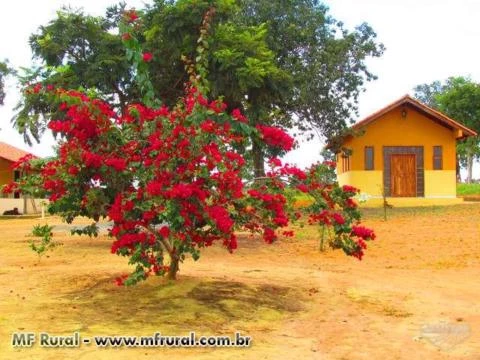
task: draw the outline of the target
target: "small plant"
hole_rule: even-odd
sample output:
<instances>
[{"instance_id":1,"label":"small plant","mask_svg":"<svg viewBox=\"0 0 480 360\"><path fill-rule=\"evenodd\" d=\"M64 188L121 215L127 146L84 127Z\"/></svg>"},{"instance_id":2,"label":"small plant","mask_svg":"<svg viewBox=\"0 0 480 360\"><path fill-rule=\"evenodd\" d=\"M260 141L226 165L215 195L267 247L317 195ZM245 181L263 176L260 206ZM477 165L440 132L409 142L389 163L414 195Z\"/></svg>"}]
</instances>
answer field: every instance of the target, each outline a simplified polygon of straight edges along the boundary
<instances>
[{"instance_id":1,"label":"small plant","mask_svg":"<svg viewBox=\"0 0 480 360\"><path fill-rule=\"evenodd\" d=\"M368 193L359 193L358 195L353 198L360 204L363 204L367 202L371 197Z\"/></svg>"},{"instance_id":2,"label":"small plant","mask_svg":"<svg viewBox=\"0 0 480 360\"><path fill-rule=\"evenodd\" d=\"M53 227L48 225L47 224L42 226L39 224L37 225L35 225L32 230L32 235L36 237L40 237L51 236Z\"/></svg>"},{"instance_id":3,"label":"small plant","mask_svg":"<svg viewBox=\"0 0 480 360\"><path fill-rule=\"evenodd\" d=\"M52 250L61 243L52 241L52 235L53 237L52 231L53 227L46 224L42 226L42 225L38 224L33 227L32 231L32 235L36 237L41 238L41 240L30 240L30 246L33 251L37 253L40 259L48 250Z\"/></svg>"},{"instance_id":4,"label":"small plant","mask_svg":"<svg viewBox=\"0 0 480 360\"><path fill-rule=\"evenodd\" d=\"M336 242L335 234L334 233L332 234L333 227L326 224L322 224L319 229L320 235L319 250L323 253L326 249L325 244L327 243L331 248L335 248L340 247Z\"/></svg>"},{"instance_id":5,"label":"small plant","mask_svg":"<svg viewBox=\"0 0 480 360\"><path fill-rule=\"evenodd\" d=\"M384 221L387 221L387 209L389 208L393 208L393 205L389 203L388 204L387 197L384 186L383 188L382 186L382 191L383 205Z\"/></svg>"}]
</instances>

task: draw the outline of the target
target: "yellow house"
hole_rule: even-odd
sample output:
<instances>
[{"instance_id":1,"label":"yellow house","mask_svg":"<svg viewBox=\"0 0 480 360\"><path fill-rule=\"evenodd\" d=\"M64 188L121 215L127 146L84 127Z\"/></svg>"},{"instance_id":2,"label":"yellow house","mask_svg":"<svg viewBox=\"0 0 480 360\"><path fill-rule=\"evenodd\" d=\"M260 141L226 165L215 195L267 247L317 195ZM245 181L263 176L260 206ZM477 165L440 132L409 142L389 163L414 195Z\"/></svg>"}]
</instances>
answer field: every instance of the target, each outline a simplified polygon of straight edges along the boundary
<instances>
[{"instance_id":1,"label":"yellow house","mask_svg":"<svg viewBox=\"0 0 480 360\"><path fill-rule=\"evenodd\" d=\"M22 175L19 171L12 168L13 164L23 157L31 154L6 143L0 141L0 189L6 184L16 180ZM33 214L39 212L43 205L44 199L34 199L23 196L18 192L6 195L0 192L0 216L6 211L10 211L16 208L20 212L24 214Z\"/></svg>"},{"instance_id":2,"label":"yellow house","mask_svg":"<svg viewBox=\"0 0 480 360\"><path fill-rule=\"evenodd\" d=\"M474 131L407 95L378 111L352 126L354 131L358 136L348 136L343 139L343 151L337 155L337 172L340 185L348 184L359 188L362 192L374 197L396 197L452 198L456 197L456 141L461 138L477 135Z\"/></svg>"},{"instance_id":3,"label":"yellow house","mask_svg":"<svg viewBox=\"0 0 480 360\"><path fill-rule=\"evenodd\" d=\"M12 169L12 165L24 156L29 155L29 153L3 142L0 142L0 188L4 185L17 180L21 176L20 171ZM20 198L19 192L8 197ZM4 197L3 193L1 197Z\"/></svg>"}]
</instances>

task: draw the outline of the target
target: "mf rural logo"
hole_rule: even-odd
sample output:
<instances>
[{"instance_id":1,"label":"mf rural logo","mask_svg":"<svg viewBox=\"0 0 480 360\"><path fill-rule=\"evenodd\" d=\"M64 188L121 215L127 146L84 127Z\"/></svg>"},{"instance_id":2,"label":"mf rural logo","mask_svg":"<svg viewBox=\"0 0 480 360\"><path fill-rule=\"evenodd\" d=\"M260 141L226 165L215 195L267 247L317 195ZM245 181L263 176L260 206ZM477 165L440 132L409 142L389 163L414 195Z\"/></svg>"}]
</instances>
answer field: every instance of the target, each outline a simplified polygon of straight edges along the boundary
<instances>
[{"instance_id":1,"label":"mf rural logo","mask_svg":"<svg viewBox=\"0 0 480 360\"><path fill-rule=\"evenodd\" d=\"M425 339L434 345L442 350L451 350L457 345L463 342L470 336L471 332L470 325L463 323L439 323L435 324L427 324L421 327L421 338Z\"/></svg>"}]
</instances>

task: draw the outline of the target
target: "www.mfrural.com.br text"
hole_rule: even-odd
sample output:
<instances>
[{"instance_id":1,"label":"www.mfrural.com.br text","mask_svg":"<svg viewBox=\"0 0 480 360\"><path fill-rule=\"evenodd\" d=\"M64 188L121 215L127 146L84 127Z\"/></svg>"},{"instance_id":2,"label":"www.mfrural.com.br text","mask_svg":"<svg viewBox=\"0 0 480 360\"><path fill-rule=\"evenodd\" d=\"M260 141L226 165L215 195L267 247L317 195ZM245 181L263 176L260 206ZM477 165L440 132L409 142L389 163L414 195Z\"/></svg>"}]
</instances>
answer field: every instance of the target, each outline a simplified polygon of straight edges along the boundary
<instances>
[{"instance_id":1,"label":"www.mfrural.com.br text","mask_svg":"<svg viewBox=\"0 0 480 360\"><path fill-rule=\"evenodd\" d=\"M199 336L193 331L188 334L183 336L167 336L157 332L149 336L82 336L78 331L68 335L55 335L45 332L16 332L12 334L11 345L16 348L26 348L36 346L48 348L73 348L83 346L95 346L99 348L138 347L166 347L170 348L193 347L237 347L242 348L251 346L252 340L250 336L244 336L237 332L230 336Z\"/></svg>"}]
</instances>

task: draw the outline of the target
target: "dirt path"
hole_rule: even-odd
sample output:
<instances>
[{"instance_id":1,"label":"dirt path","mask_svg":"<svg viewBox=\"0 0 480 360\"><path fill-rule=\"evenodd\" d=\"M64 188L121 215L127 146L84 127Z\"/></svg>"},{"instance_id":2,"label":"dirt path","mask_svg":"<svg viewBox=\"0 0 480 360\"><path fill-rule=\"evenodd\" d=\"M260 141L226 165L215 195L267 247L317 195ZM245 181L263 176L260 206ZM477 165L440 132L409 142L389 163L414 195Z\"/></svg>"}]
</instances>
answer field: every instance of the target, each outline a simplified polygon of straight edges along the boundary
<instances>
[{"instance_id":1,"label":"dirt path","mask_svg":"<svg viewBox=\"0 0 480 360\"><path fill-rule=\"evenodd\" d=\"M480 359L480 203L418 210L395 210L389 222L382 222L375 212L367 212L367 225L376 229L378 240L370 244L365 259L359 262L336 251L318 252L313 229L303 230L299 240L285 240L269 246L256 239L241 237L238 251L232 255L217 247L207 249L198 262L187 261L182 267L178 284L164 284L163 279L152 279L134 288L118 288L113 283L113 278L128 270L126 259L109 255L109 240L104 237L93 240L69 236L63 232L56 232L54 238L65 243L39 262L27 247L25 234L36 220L0 220L0 359L160 359L372 359ZM211 349L119 348L99 349L91 345L73 349L48 349L38 347L14 349L10 345L12 331L46 331L56 334L68 334L78 330L82 336L107 335L149 335L157 331L170 335L183 335L191 330L203 334L230 335L238 331L253 338L253 346L245 349L217 348ZM49 218L50 223L59 223L57 218Z\"/></svg>"}]
</instances>

